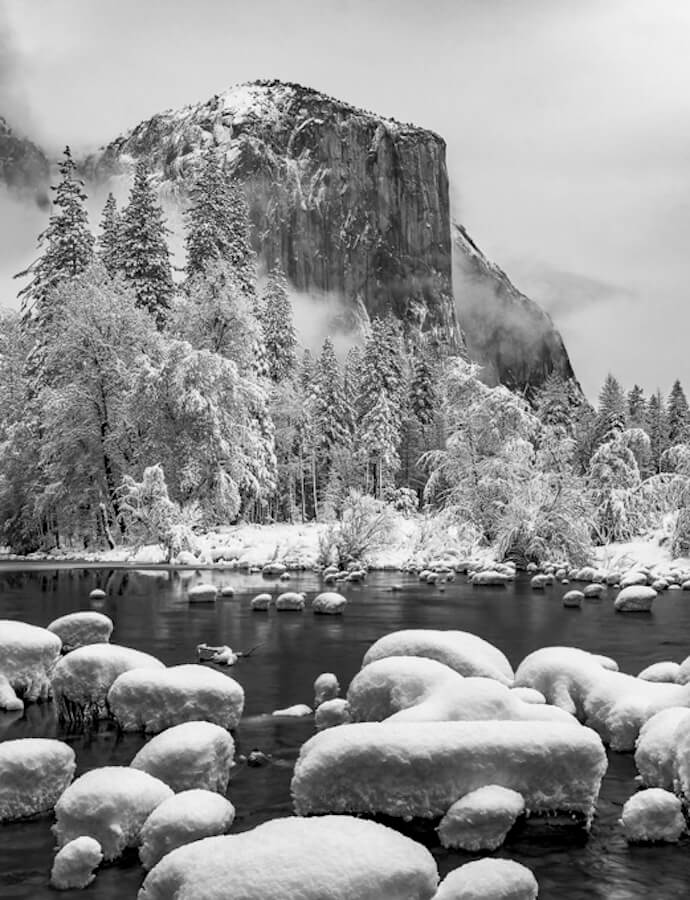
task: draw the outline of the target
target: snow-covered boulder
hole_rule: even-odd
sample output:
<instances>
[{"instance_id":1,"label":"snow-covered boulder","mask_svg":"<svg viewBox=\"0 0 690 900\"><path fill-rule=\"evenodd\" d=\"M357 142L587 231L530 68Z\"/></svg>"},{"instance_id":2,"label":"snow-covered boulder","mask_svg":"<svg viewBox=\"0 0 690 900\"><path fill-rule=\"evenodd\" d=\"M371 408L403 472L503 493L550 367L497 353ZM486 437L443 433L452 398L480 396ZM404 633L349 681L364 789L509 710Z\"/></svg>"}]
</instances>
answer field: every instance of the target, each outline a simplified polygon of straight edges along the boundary
<instances>
[{"instance_id":1,"label":"snow-covered boulder","mask_svg":"<svg viewBox=\"0 0 690 900\"><path fill-rule=\"evenodd\" d=\"M51 810L62 793L71 782L76 768L75 753L69 745L58 740L41 738L21 738L0 743L0 822L15 820Z\"/></svg>"},{"instance_id":2,"label":"snow-covered boulder","mask_svg":"<svg viewBox=\"0 0 690 900\"><path fill-rule=\"evenodd\" d=\"M26 702L48 699L51 695L51 686L50 675L60 656L62 645L59 637L46 629L13 620L0 620L0 674L6 678L17 697ZM7 699L13 704L12 696L8 694Z\"/></svg>"},{"instance_id":3,"label":"snow-covered boulder","mask_svg":"<svg viewBox=\"0 0 690 900\"><path fill-rule=\"evenodd\" d=\"M217 793L201 789L185 790L166 800L154 809L143 825L141 831L139 857L144 868L149 871L167 854L181 846L209 837L226 834L232 826L235 816L234 806L224 797Z\"/></svg>"},{"instance_id":4,"label":"snow-covered boulder","mask_svg":"<svg viewBox=\"0 0 690 900\"><path fill-rule=\"evenodd\" d=\"M437 829L441 845L448 848L458 848L474 852L481 850L493 850L502 845L508 833L524 810L525 806L522 796L515 791L498 785L487 785L467 794L451 806L442 819Z\"/></svg>"},{"instance_id":5,"label":"snow-covered boulder","mask_svg":"<svg viewBox=\"0 0 690 900\"><path fill-rule=\"evenodd\" d=\"M624 804L620 821L628 842L664 842L675 843L686 830L686 826L680 799L670 792L659 788L650 788L634 795Z\"/></svg>"},{"instance_id":6,"label":"snow-covered boulder","mask_svg":"<svg viewBox=\"0 0 690 900\"><path fill-rule=\"evenodd\" d=\"M491 570L485 570L476 573L470 580L472 585L477 586L505 586L511 580L510 576L502 572Z\"/></svg>"},{"instance_id":7,"label":"snow-covered boulder","mask_svg":"<svg viewBox=\"0 0 690 900\"><path fill-rule=\"evenodd\" d=\"M57 854L52 867L50 883L52 887L58 890L83 889L89 885L95 878L94 870L99 866L103 858L101 846L94 838L87 836L80 836L67 843Z\"/></svg>"},{"instance_id":8,"label":"snow-covered boulder","mask_svg":"<svg viewBox=\"0 0 690 900\"><path fill-rule=\"evenodd\" d=\"M16 694L9 681L5 675L0 674L0 710L9 712L16 711L20 711L24 709L24 703Z\"/></svg>"},{"instance_id":9,"label":"snow-covered boulder","mask_svg":"<svg viewBox=\"0 0 690 900\"><path fill-rule=\"evenodd\" d=\"M239 722L244 708L244 690L238 682L226 675L198 664L187 664L168 668L130 671L117 678L108 692L107 701L113 716L124 731L141 731L157 733L178 724L194 721L207 721L229 729L235 728Z\"/></svg>"},{"instance_id":10,"label":"snow-covered boulder","mask_svg":"<svg viewBox=\"0 0 690 900\"><path fill-rule=\"evenodd\" d=\"M188 567L191 566L196 567L200 564L200 560L192 551L182 550L177 555L174 561L176 565Z\"/></svg>"},{"instance_id":11,"label":"snow-covered boulder","mask_svg":"<svg viewBox=\"0 0 690 900\"><path fill-rule=\"evenodd\" d=\"M598 570L590 566L585 566L575 571L573 575L572 580L580 582L593 582Z\"/></svg>"},{"instance_id":12,"label":"snow-covered boulder","mask_svg":"<svg viewBox=\"0 0 690 900\"><path fill-rule=\"evenodd\" d=\"M100 643L83 646L62 657L52 672L52 687L60 718L78 722L84 719L107 718L109 713L106 703L108 691L119 676L131 670L140 669L152 671L165 669L163 663L151 655L130 648L108 643Z\"/></svg>"},{"instance_id":13,"label":"snow-covered boulder","mask_svg":"<svg viewBox=\"0 0 690 900\"><path fill-rule=\"evenodd\" d=\"M564 607L569 608L581 608L584 597L584 593L578 590L570 590L563 595L562 602Z\"/></svg>"},{"instance_id":14,"label":"snow-covered boulder","mask_svg":"<svg viewBox=\"0 0 690 900\"><path fill-rule=\"evenodd\" d=\"M267 611L273 602L273 598L271 594L267 593L262 593L255 596L251 601L251 609L257 611Z\"/></svg>"},{"instance_id":15,"label":"snow-covered boulder","mask_svg":"<svg viewBox=\"0 0 690 900\"><path fill-rule=\"evenodd\" d=\"M324 702L338 697L340 692L340 686L336 675L332 673L322 673L314 680L314 706L315 708Z\"/></svg>"},{"instance_id":16,"label":"snow-covered boulder","mask_svg":"<svg viewBox=\"0 0 690 900\"><path fill-rule=\"evenodd\" d=\"M622 590L632 586L636 586L647 585L648 579L647 573L638 571L630 571L621 578L619 583Z\"/></svg>"},{"instance_id":17,"label":"snow-covered boulder","mask_svg":"<svg viewBox=\"0 0 690 900\"><path fill-rule=\"evenodd\" d=\"M205 721L191 721L171 727L157 735L142 747L131 762L131 767L147 772L165 783L177 792L198 788L224 793L227 788L231 770L234 764L235 745L232 736L221 726Z\"/></svg>"},{"instance_id":18,"label":"snow-covered boulder","mask_svg":"<svg viewBox=\"0 0 690 900\"><path fill-rule=\"evenodd\" d=\"M335 698L323 702L315 709L315 726L318 731L328 728L348 723L352 721L349 704L345 698Z\"/></svg>"},{"instance_id":19,"label":"snow-covered boulder","mask_svg":"<svg viewBox=\"0 0 690 900\"><path fill-rule=\"evenodd\" d=\"M286 567L283 563L273 562L272 563L268 563L262 567L262 575L265 577L271 577L276 578L286 573Z\"/></svg>"},{"instance_id":20,"label":"snow-covered boulder","mask_svg":"<svg viewBox=\"0 0 690 900\"><path fill-rule=\"evenodd\" d=\"M105 861L115 859L128 847L135 847L139 844L141 827L154 809L161 803L173 795L171 788L147 773L130 767L104 767L91 770L74 781L64 792L55 806L56 822L53 829L59 849L63 847L75 838L82 836L92 837L100 843Z\"/></svg>"},{"instance_id":21,"label":"snow-covered boulder","mask_svg":"<svg viewBox=\"0 0 690 900\"><path fill-rule=\"evenodd\" d=\"M542 693L532 688L524 687L513 687L511 690L512 694L526 703L539 704L546 704L546 699Z\"/></svg>"},{"instance_id":22,"label":"snow-covered boulder","mask_svg":"<svg viewBox=\"0 0 690 900\"><path fill-rule=\"evenodd\" d=\"M347 603L347 599L342 594L335 592L325 592L320 594L313 600L312 609L315 614L323 614L338 615L342 613Z\"/></svg>"},{"instance_id":23,"label":"snow-covered boulder","mask_svg":"<svg viewBox=\"0 0 690 900\"><path fill-rule=\"evenodd\" d=\"M538 884L530 869L512 860L489 858L483 858L466 864L450 872L442 882L433 900L536 900L538 893Z\"/></svg>"},{"instance_id":24,"label":"snow-covered boulder","mask_svg":"<svg viewBox=\"0 0 690 900\"><path fill-rule=\"evenodd\" d=\"M484 785L498 784L522 794L527 812L571 811L582 814L586 822L590 822L607 762L603 746L596 733L577 724L534 722L486 721L480 722L392 723L357 723L320 731L303 745L293 775L291 789L296 812L302 816L332 812L433 818L442 816L456 800Z\"/></svg>"},{"instance_id":25,"label":"snow-covered boulder","mask_svg":"<svg viewBox=\"0 0 690 900\"><path fill-rule=\"evenodd\" d=\"M637 677L643 680L664 683L676 683L680 672L680 664L669 661L666 661L653 664L647 667L640 672Z\"/></svg>"},{"instance_id":26,"label":"snow-covered boulder","mask_svg":"<svg viewBox=\"0 0 690 900\"><path fill-rule=\"evenodd\" d=\"M294 592L286 592L281 594L276 598L275 605L276 610L281 611L302 611L305 606L305 598L303 594Z\"/></svg>"},{"instance_id":27,"label":"snow-covered boulder","mask_svg":"<svg viewBox=\"0 0 690 900\"><path fill-rule=\"evenodd\" d=\"M601 583L594 583L588 585L584 588L583 593L585 599L598 599L605 593L606 589L605 585Z\"/></svg>"},{"instance_id":28,"label":"snow-covered boulder","mask_svg":"<svg viewBox=\"0 0 690 900\"><path fill-rule=\"evenodd\" d=\"M205 900L226 900L230 896L243 900L377 900L433 900L438 878L435 860L422 845L381 824L343 816L327 816L313 819L286 818L269 821L248 832L205 839L172 851L148 874L138 896L139 900L190 900L195 897Z\"/></svg>"},{"instance_id":29,"label":"snow-covered boulder","mask_svg":"<svg viewBox=\"0 0 690 900\"><path fill-rule=\"evenodd\" d=\"M476 635L467 632L451 630L414 629L393 632L377 640L369 649L363 658L363 667L377 660L394 656L417 656L435 660L443 663L462 675L489 677L508 685L512 684L514 676L513 670L504 654L496 647Z\"/></svg>"},{"instance_id":30,"label":"snow-covered boulder","mask_svg":"<svg viewBox=\"0 0 690 900\"><path fill-rule=\"evenodd\" d=\"M93 611L84 611L65 615L54 620L46 627L61 639L63 652L70 652L82 646L109 642L113 629L113 622L109 617L101 613Z\"/></svg>"},{"instance_id":31,"label":"snow-covered boulder","mask_svg":"<svg viewBox=\"0 0 690 900\"><path fill-rule=\"evenodd\" d=\"M217 599L218 589L214 584L208 583L200 583L189 587L187 591L187 598L189 603L204 602L213 602Z\"/></svg>"},{"instance_id":32,"label":"snow-covered boulder","mask_svg":"<svg viewBox=\"0 0 690 900\"><path fill-rule=\"evenodd\" d=\"M533 590L544 590L548 585L550 583L547 575L539 573L535 575L531 578L530 585Z\"/></svg>"},{"instance_id":33,"label":"snow-covered boulder","mask_svg":"<svg viewBox=\"0 0 690 900\"><path fill-rule=\"evenodd\" d=\"M643 784L649 787L673 789L677 775L677 753L680 743L679 734L680 725L690 728L690 708L671 707L653 715L641 728L635 746L635 762Z\"/></svg>"},{"instance_id":34,"label":"snow-covered boulder","mask_svg":"<svg viewBox=\"0 0 690 900\"><path fill-rule=\"evenodd\" d=\"M220 589L220 593L221 597L226 598L233 598L235 594L235 589L229 585L225 585Z\"/></svg>"},{"instance_id":35,"label":"snow-covered boulder","mask_svg":"<svg viewBox=\"0 0 690 900\"><path fill-rule=\"evenodd\" d=\"M523 660L516 673L515 685L535 688L545 696L547 701L578 717L583 723L595 729L614 750L632 750L642 725L657 712L672 706L690 706L690 686L650 682L611 669L612 661L576 648L550 647L534 651Z\"/></svg>"},{"instance_id":36,"label":"snow-covered boulder","mask_svg":"<svg viewBox=\"0 0 690 900\"><path fill-rule=\"evenodd\" d=\"M653 602L657 596L657 592L651 587L644 585L632 585L623 588L618 594L614 602L615 610L621 612L647 612L651 610Z\"/></svg>"},{"instance_id":37,"label":"snow-covered boulder","mask_svg":"<svg viewBox=\"0 0 690 900\"><path fill-rule=\"evenodd\" d=\"M297 704L289 707L276 710L271 714L274 716L286 717L293 718L301 718L312 715L313 711L307 704Z\"/></svg>"}]
</instances>

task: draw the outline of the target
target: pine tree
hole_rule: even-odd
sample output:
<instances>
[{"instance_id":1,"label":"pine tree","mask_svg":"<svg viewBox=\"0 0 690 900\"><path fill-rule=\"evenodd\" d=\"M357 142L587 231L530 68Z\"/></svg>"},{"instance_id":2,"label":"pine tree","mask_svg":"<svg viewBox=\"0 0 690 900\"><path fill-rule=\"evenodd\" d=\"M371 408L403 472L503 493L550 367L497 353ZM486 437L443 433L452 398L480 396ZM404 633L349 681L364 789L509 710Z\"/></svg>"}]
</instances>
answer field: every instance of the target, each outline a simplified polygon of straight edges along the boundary
<instances>
[{"instance_id":1,"label":"pine tree","mask_svg":"<svg viewBox=\"0 0 690 900\"><path fill-rule=\"evenodd\" d=\"M421 425L429 425L433 421L437 403L435 379L434 373L429 363L426 353L422 348L418 353L413 363L410 387L410 401L411 411Z\"/></svg>"},{"instance_id":2,"label":"pine tree","mask_svg":"<svg viewBox=\"0 0 690 900\"><path fill-rule=\"evenodd\" d=\"M671 446L680 443L686 443L690 438L690 411L687 399L678 378L672 386L668 401L668 420L669 442Z\"/></svg>"},{"instance_id":3,"label":"pine tree","mask_svg":"<svg viewBox=\"0 0 690 900\"><path fill-rule=\"evenodd\" d=\"M231 261L231 248L233 237L233 224L232 206L234 199L226 174L216 158L213 150L209 150L205 156L199 173L191 192L189 208L186 215L186 232L187 274L193 275L202 271L212 261Z\"/></svg>"},{"instance_id":4,"label":"pine tree","mask_svg":"<svg viewBox=\"0 0 690 900\"><path fill-rule=\"evenodd\" d=\"M255 296L256 270L256 257L251 245L249 213L248 203L241 185L234 179L230 179L227 183L227 193L229 205L227 209L228 231L227 261L235 271L239 282L248 295Z\"/></svg>"},{"instance_id":5,"label":"pine tree","mask_svg":"<svg viewBox=\"0 0 690 900\"><path fill-rule=\"evenodd\" d=\"M273 382L278 383L291 376L296 370L296 353L297 339L293 321L292 306L288 295L287 284L280 262L277 263L269 274L267 282L261 298L260 319L263 330L268 375Z\"/></svg>"},{"instance_id":6,"label":"pine tree","mask_svg":"<svg viewBox=\"0 0 690 900\"><path fill-rule=\"evenodd\" d=\"M662 456L669 446L669 432L667 415L663 398L659 390L650 397L647 408L647 414L651 454L651 463L655 472L660 472Z\"/></svg>"},{"instance_id":7,"label":"pine tree","mask_svg":"<svg viewBox=\"0 0 690 900\"><path fill-rule=\"evenodd\" d=\"M133 284L139 306L148 310L161 325L166 311L170 307L174 291L169 253L165 237L166 231L162 210L156 199L154 190L150 182L146 165L142 159L137 165L128 204L122 212L121 241L121 267L124 277Z\"/></svg>"},{"instance_id":8,"label":"pine tree","mask_svg":"<svg viewBox=\"0 0 690 900\"><path fill-rule=\"evenodd\" d=\"M574 426L574 400L570 383L557 372L552 372L547 377L535 397L535 407L538 417L544 425L549 426L561 427L571 434Z\"/></svg>"},{"instance_id":9,"label":"pine tree","mask_svg":"<svg viewBox=\"0 0 690 900\"><path fill-rule=\"evenodd\" d=\"M390 316L384 319L376 318L371 323L370 332L365 343L360 390L359 412L362 417L377 403L379 391L383 390L392 402L395 409L402 410L404 395L405 356L400 325L394 317Z\"/></svg>"},{"instance_id":10,"label":"pine tree","mask_svg":"<svg viewBox=\"0 0 690 900\"><path fill-rule=\"evenodd\" d=\"M83 202L88 198L83 189L83 183L77 176L77 169L68 146L58 169L62 177L58 186L50 188L55 192L54 206L55 210L50 217L48 226L38 239L39 247L45 247L43 255L28 268L17 276L32 275L32 281L20 291L24 321L32 320L40 328L45 327L52 318L51 293L63 279L75 277L85 271L93 259L94 238L89 229L87 212Z\"/></svg>"},{"instance_id":11,"label":"pine tree","mask_svg":"<svg viewBox=\"0 0 690 900\"><path fill-rule=\"evenodd\" d=\"M313 404L314 426L317 441L327 464L330 460L332 449L349 441L348 414L345 402L343 384L332 340L328 336L324 342L316 367L314 379Z\"/></svg>"},{"instance_id":12,"label":"pine tree","mask_svg":"<svg viewBox=\"0 0 690 900\"><path fill-rule=\"evenodd\" d=\"M98 251L98 256L109 275L113 276L120 270L120 236L121 218L114 195L109 192L103 211L100 225L101 231L97 241Z\"/></svg>"},{"instance_id":13,"label":"pine tree","mask_svg":"<svg viewBox=\"0 0 690 900\"><path fill-rule=\"evenodd\" d=\"M400 460L397 450L399 435L398 413L386 392L382 388L379 392L375 403L362 420L359 438L360 451L373 472L374 494L381 499L394 488L394 477L400 466Z\"/></svg>"},{"instance_id":14,"label":"pine tree","mask_svg":"<svg viewBox=\"0 0 690 900\"><path fill-rule=\"evenodd\" d=\"M640 428L647 430L648 425L647 420L647 403L642 388L635 384L628 394L627 399L627 427L632 428Z\"/></svg>"},{"instance_id":15,"label":"pine tree","mask_svg":"<svg viewBox=\"0 0 690 900\"><path fill-rule=\"evenodd\" d=\"M597 445L610 440L626 427L626 404L623 392L619 383L610 372L606 378L600 394L595 429L595 441Z\"/></svg>"}]
</instances>

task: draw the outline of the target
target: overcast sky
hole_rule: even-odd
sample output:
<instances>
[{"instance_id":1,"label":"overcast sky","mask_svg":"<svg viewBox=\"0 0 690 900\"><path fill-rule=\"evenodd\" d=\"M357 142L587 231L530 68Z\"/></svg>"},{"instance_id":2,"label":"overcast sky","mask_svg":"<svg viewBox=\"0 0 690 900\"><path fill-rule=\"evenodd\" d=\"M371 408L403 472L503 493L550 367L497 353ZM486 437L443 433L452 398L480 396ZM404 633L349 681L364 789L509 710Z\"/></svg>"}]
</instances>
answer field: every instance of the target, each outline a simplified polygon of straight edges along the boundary
<instances>
[{"instance_id":1,"label":"overcast sky","mask_svg":"<svg viewBox=\"0 0 690 900\"><path fill-rule=\"evenodd\" d=\"M160 110L202 100L238 81L272 76L305 84L365 108L438 131L447 141L454 213L488 255L551 313L565 338L577 375L592 398L609 368L626 384L667 391L676 376L690 389L688 338L690 319L690 2L683 0L299 0L145 0L0 0L0 113L55 153L67 142L80 149L92 149ZM43 225L42 217L0 198L0 302L7 302L7 273L32 257L24 236Z\"/></svg>"}]
</instances>

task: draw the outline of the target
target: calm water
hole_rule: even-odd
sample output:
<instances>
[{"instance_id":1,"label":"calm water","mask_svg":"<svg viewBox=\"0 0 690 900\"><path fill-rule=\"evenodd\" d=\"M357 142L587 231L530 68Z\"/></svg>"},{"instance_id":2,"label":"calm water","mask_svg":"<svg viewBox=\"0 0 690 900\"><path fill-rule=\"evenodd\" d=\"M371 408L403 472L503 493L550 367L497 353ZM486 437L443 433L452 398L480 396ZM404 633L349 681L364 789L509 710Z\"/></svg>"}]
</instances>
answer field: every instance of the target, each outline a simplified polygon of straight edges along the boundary
<instances>
[{"instance_id":1,"label":"calm water","mask_svg":"<svg viewBox=\"0 0 690 900\"><path fill-rule=\"evenodd\" d=\"M677 591L659 597L651 616L615 615L610 597L586 603L582 610L564 610L560 603L561 589L533 593L524 581L506 589L472 588L460 582L446 586L445 592L396 575L371 574L365 586L347 586L350 603L343 617L319 617L306 613L252 613L248 601L268 583L260 577L215 571L203 579L235 586L236 597L209 605L188 605L185 600L186 579L164 573L89 569L0 572L0 618L17 618L40 626L67 612L98 607L116 622L112 641L152 653L168 664L194 661L197 643L228 644L237 650L261 645L252 658L241 660L230 672L243 684L247 699L245 716L236 736L239 753L258 748L271 755L272 763L262 768L236 766L227 793L239 813L233 830L246 830L268 819L290 814L289 781L300 745L314 731L310 721L275 720L266 713L301 701L311 704L313 679L324 670L336 672L344 688L358 669L366 648L385 632L412 627L455 628L471 631L500 646L514 666L529 652L543 645L570 644L615 657L623 671L636 673L649 663L669 659L680 661L690 652L690 596ZM635 789L633 756L612 754L600 797L598 814L589 839L560 828L528 826L512 836L499 854L523 862L536 872L542 900L605 898L609 900L669 900L690 897L690 840L675 847L627 848L616 822L623 804ZM53 900L57 896L47 885L53 854L50 815L22 823L0 826L0 897L10 900ZM137 735L121 736L110 725L89 736L61 733L49 706L33 706L22 717L0 712L0 740L31 736L55 736L67 740L77 752L78 774L100 765L127 765L145 740ZM101 870L87 892L64 892L63 896L127 900L135 897L144 875L134 855ZM472 858L469 854L443 851L431 845L442 875ZM320 586L312 574L293 578L289 588L312 592ZM107 588L108 600L96 604L88 600L89 591L96 586ZM394 581L405 585L401 593L390 592Z\"/></svg>"}]
</instances>

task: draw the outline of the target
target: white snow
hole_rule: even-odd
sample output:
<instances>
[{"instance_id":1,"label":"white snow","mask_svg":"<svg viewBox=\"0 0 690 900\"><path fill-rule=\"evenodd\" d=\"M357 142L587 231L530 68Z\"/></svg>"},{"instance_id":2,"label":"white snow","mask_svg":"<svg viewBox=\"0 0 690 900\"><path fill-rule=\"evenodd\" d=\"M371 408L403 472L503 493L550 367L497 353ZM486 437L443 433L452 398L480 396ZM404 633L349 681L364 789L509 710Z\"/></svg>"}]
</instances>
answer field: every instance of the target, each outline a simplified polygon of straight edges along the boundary
<instances>
[{"instance_id":1,"label":"white snow","mask_svg":"<svg viewBox=\"0 0 690 900\"><path fill-rule=\"evenodd\" d=\"M660 788L651 788L633 795L624 805L620 820L627 842L648 842L659 841L675 843L686 830L681 801L674 794Z\"/></svg>"},{"instance_id":2,"label":"white snow","mask_svg":"<svg viewBox=\"0 0 690 900\"><path fill-rule=\"evenodd\" d=\"M323 702L337 698L340 692L340 686L336 675L332 673L322 673L314 680L314 708L318 707Z\"/></svg>"},{"instance_id":3,"label":"white snow","mask_svg":"<svg viewBox=\"0 0 690 900\"><path fill-rule=\"evenodd\" d=\"M24 709L24 704L22 700L18 698L8 679L5 675L0 674L0 710L9 711L20 711Z\"/></svg>"},{"instance_id":4,"label":"white snow","mask_svg":"<svg viewBox=\"0 0 690 900\"><path fill-rule=\"evenodd\" d=\"M63 647L63 652L68 652L85 645L108 642L113 630L113 622L109 617L101 613L93 611L86 611L67 614L52 621L47 628L61 639Z\"/></svg>"},{"instance_id":5,"label":"white snow","mask_svg":"<svg viewBox=\"0 0 690 900\"><path fill-rule=\"evenodd\" d=\"M679 727L683 725L690 728L690 708L672 707L655 714L641 727L635 749L635 762L643 784L649 787L673 789L677 775L677 764L676 751L679 744Z\"/></svg>"},{"instance_id":6,"label":"white snow","mask_svg":"<svg viewBox=\"0 0 690 900\"><path fill-rule=\"evenodd\" d=\"M19 819L52 809L59 797L71 782L76 768L75 753L69 745L58 740L43 738L21 738L0 743L0 822Z\"/></svg>"},{"instance_id":7,"label":"white snow","mask_svg":"<svg viewBox=\"0 0 690 900\"><path fill-rule=\"evenodd\" d=\"M204 721L190 721L167 729L154 737L142 747L131 762L131 767L147 772L165 783L177 792L198 788L224 793L227 787L231 770L234 764L234 741L231 735L219 725Z\"/></svg>"},{"instance_id":8,"label":"white snow","mask_svg":"<svg viewBox=\"0 0 690 900\"><path fill-rule=\"evenodd\" d=\"M392 656L418 656L436 660L454 669L461 675L489 677L508 685L512 684L514 676L513 670L504 654L496 647L476 635L467 632L448 630L417 629L397 631L384 636L374 643L366 653L363 662L363 667L376 660Z\"/></svg>"},{"instance_id":9,"label":"white snow","mask_svg":"<svg viewBox=\"0 0 690 900\"><path fill-rule=\"evenodd\" d=\"M77 837L90 836L100 843L105 861L119 857L126 847L135 847L139 844L141 827L154 809L161 803L173 795L171 788L147 773L133 768L116 766L93 769L80 777L67 788L55 805L56 824L52 827L60 849Z\"/></svg>"},{"instance_id":10,"label":"white snow","mask_svg":"<svg viewBox=\"0 0 690 900\"><path fill-rule=\"evenodd\" d=\"M48 699L51 695L50 674L60 656L62 644L59 638L48 630L22 622L7 620L0 620L0 674L5 677L18 697L25 702ZM11 695L6 698L14 705Z\"/></svg>"},{"instance_id":11,"label":"white snow","mask_svg":"<svg viewBox=\"0 0 690 900\"><path fill-rule=\"evenodd\" d=\"M251 602L251 610L267 611L272 603L273 599L272 595L268 593L261 593L254 597Z\"/></svg>"},{"instance_id":12,"label":"white snow","mask_svg":"<svg viewBox=\"0 0 690 900\"><path fill-rule=\"evenodd\" d=\"M546 699L542 693L532 688L524 687L514 687L510 690L515 696L527 703L540 704L546 704Z\"/></svg>"},{"instance_id":13,"label":"white snow","mask_svg":"<svg viewBox=\"0 0 690 900\"><path fill-rule=\"evenodd\" d=\"M392 656L369 663L354 677L349 687L347 697L353 721L380 721L386 719L393 721L510 720L542 720L572 722L572 716L553 706L525 702L504 684L489 678L462 676L442 663L421 657Z\"/></svg>"},{"instance_id":14,"label":"white snow","mask_svg":"<svg viewBox=\"0 0 690 900\"><path fill-rule=\"evenodd\" d=\"M107 694L115 680L124 673L133 669L161 670L165 668L162 662L149 654L126 647L108 643L86 645L75 650L60 659L52 673L53 692L61 717L71 719L90 718L107 718L108 712L106 705Z\"/></svg>"},{"instance_id":15,"label":"white snow","mask_svg":"<svg viewBox=\"0 0 690 900\"><path fill-rule=\"evenodd\" d=\"M646 612L651 610L653 602L657 596L657 592L651 587L644 585L630 585L622 589L615 599L614 606L617 611L624 612Z\"/></svg>"},{"instance_id":16,"label":"white snow","mask_svg":"<svg viewBox=\"0 0 690 900\"><path fill-rule=\"evenodd\" d=\"M640 672L637 677L644 680L665 683L676 683L680 673L680 664L668 661L653 664L647 667Z\"/></svg>"},{"instance_id":17,"label":"white snow","mask_svg":"<svg viewBox=\"0 0 690 900\"><path fill-rule=\"evenodd\" d=\"M338 615L342 613L347 603L347 599L342 594L335 592L324 592L317 595L313 601L312 606L313 613L322 614Z\"/></svg>"},{"instance_id":18,"label":"white snow","mask_svg":"<svg viewBox=\"0 0 690 900\"><path fill-rule=\"evenodd\" d=\"M527 656L518 667L515 678L515 685L536 688L546 697L547 701L575 715L585 724L595 729L614 750L632 750L641 726L656 713L671 706L690 706L690 686L650 682L610 669L611 661L576 648L552 647L538 650Z\"/></svg>"},{"instance_id":19,"label":"white snow","mask_svg":"<svg viewBox=\"0 0 690 900\"><path fill-rule=\"evenodd\" d=\"M168 559L167 550L158 544L152 544L139 547L135 552L128 557L128 562L142 564L157 565L166 564Z\"/></svg>"},{"instance_id":20,"label":"white snow","mask_svg":"<svg viewBox=\"0 0 690 900\"><path fill-rule=\"evenodd\" d=\"M291 592L286 592L279 595L275 602L275 609L281 611L302 611L305 606L305 598L301 593Z\"/></svg>"},{"instance_id":21,"label":"white snow","mask_svg":"<svg viewBox=\"0 0 690 900\"><path fill-rule=\"evenodd\" d=\"M295 809L301 815L330 812L349 813L379 813L401 817L441 817L457 799L480 787L494 783L515 790L523 796L527 812L566 810L582 813L589 822L607 764L604 749L596 733L575 723L485 721L475 722L396 723L391 722L348 724L319 732L302 746L291 785Z\"/></svg>"},{"instance_id":22,"label":"white snow","mask_svg":"<svg viewBox=\"0 0 690 900\"><path fill-rule=\"evenodd\" d=\"M168 668L132 670L121 675L113 684L108 693L108 703L114 717L124 731L143 731L156 733L184 722L204 720L232 730L239 723L244 707L244 690L238 682L226 675L198 664L187 664Z\"/></svg>"},{"instance_id":23,"label":"white snow","mask_svg":"<svg viewBox=\"0 0 690 900\"><path fill-rule=\"evenodd\" d=\"M185 790L164 801L149 815L141 830L141 843L139 854L143 867L148 870L157 864L159 860L174 849L201 839L227 833L232 825L235 817L235 810L232 804L224 797L217 793L201 789Z\"/></svg>"},{"instance_id":24,"label":"white snow","mask_svg":"<svg viewBox=\"0 0 690 900\"><path fill-rule=\"evenodd\" d=\"M290 717L297 718L309 716L312 714L313 710L307 704L297 704L292 706L274 711L271 715L275 716Z\"/></svg>"},{"instance_id":25,"label":"white snow","mask_svg":"<svg viewBox=\"0 0 690 900\"><path fill-rule=\"evenodd\" d=\"M460 848L468 851L493 850L501 845L517 819L524 811L524 801L521 795L513 790L496 785L487 785L467 794L451 806L442 819L437 829L442 846L449 848Z\"/></svg>"},{"instance_id":26,"label":"white snow","mask_svg":"<svg viewBox=\"0 0 690 900\"><path fill-rule=\"evenodd\" d=\"M484 858L466 864L452 871L442 882L433 900L536 900L538 893L538 884L530 869L512 860L489 858Z\"/></svg>"},{"instance_id":27,"label":"white snow","mask_svg":"<svg viewBox=\"0 0 690 900\"><path fill-rule=\"evenodd\" d=\"M218 589L215 585L208 583L199 583L188 588L187 593L187 598L190 603L199 602L212 602L216 600L218 593Z\"/></svg>"},{"instance_id":28,"label":"white snow","mask_svg":"<svg viewBox=\"0 0 690 900\"><path fill-rule=\"evenodd\" d=\"M237 900L371 900L433 900L438 880L435 860L423 846L380 824L344 816L326 816L318 818L287 818L270 821L244 833L211 838L180 848L167 855L148 875L139 894L139 900L225 900L230 896Z\"/></svg>"},{"instance_id":29,"label":"white snow","mask_svg":"<svg viewBox=\"0 0 690 900\"><path fill-rule=\"evenodd\" d=\"M101 846L94 838L86 836L76 838L65 845L56 855L51 872L51 886L58 890L82 889L88 886L95 878L94 869L99 866L103 858Z\"/></svg>"},{"instance_id":30,"label":"white snow","mask_svg":"<svg viewBox=\"0 0 690 900\"><path fill-rule=\"evenodd\" d=\"M351 716L349 704L344 698L333 698L335 699L323 701L315 710L315 726L318 731L339 725L351 722Z\"/></svg>"}]
</instances>

